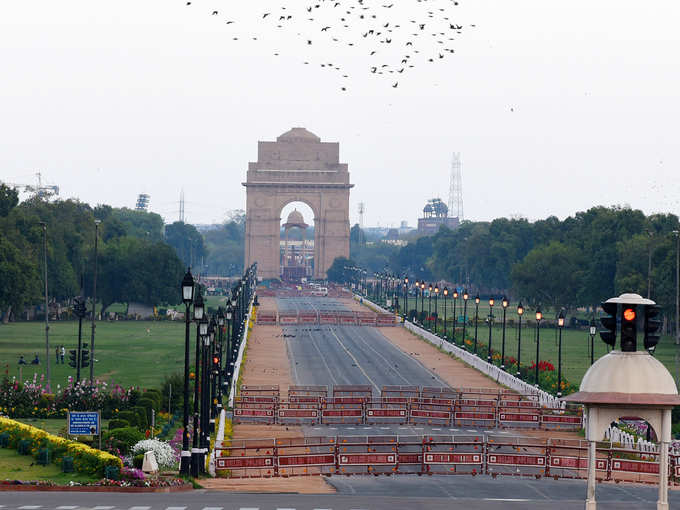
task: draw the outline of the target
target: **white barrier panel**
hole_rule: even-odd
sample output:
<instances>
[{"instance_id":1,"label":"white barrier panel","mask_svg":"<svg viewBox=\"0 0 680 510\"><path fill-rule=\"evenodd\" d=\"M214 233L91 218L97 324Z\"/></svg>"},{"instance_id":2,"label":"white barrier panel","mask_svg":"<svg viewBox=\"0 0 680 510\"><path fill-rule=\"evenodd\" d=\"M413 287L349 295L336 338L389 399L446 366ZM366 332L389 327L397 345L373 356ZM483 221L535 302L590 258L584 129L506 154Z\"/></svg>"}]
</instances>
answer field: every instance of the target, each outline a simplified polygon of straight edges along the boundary
<instances>
[{"instance_id":1,"label":"white barrier panel","mask_svg":"<svg viewBox=\"0 0 680 510\"><path fill-rule=\"evenodd\" d=\"M229 396L228 405L229 407L233 408L236 389L236 383L238 380L244 352L246 347L248 336L248 326L250 322L252 314L253 303L251 299L249 307L239 351L235 363L231 387Z\"/></svg>"}]
</instances>

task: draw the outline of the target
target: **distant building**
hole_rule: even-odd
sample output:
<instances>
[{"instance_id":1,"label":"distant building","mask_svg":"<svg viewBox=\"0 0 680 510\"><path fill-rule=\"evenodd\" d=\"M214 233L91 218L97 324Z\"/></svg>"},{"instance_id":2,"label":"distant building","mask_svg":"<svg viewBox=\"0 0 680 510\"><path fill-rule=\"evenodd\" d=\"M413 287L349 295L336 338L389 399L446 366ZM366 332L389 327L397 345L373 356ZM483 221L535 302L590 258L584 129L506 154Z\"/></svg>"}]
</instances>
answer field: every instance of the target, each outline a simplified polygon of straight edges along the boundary
<instances>
[{"instance_id":1,"label":"distant building","mask_svg":"<svg viewBox=\"0 0 680 510\"><path fill-rule=\"evenodd\" d=\"M459 218L448 217L448 206L439 198L433 198L428 201L423 210L423 217L418 219L418 233L425 235L435 235L443 225L450 229L456 229L459 225Z\"/></svg>"}]
</instances>

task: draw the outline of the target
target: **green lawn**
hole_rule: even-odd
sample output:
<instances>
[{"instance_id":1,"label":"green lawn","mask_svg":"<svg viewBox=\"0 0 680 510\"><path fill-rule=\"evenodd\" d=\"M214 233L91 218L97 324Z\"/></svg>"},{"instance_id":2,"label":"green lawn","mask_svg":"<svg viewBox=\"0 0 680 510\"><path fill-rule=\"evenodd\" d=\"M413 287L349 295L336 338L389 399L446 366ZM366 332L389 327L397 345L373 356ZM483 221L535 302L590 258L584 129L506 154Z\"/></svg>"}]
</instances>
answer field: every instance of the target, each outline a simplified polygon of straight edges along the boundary
<instances>
[{"instance_id":1,"label":"green lawn","mask_svg":"<svg viewBox=\"0 0 680 510\"><path fill-rule=\"evenodd\" d=\"M95 340L96 352L95 377L126 386L158 387L165 375L183 371L184 363L184 323L180 321L98 321ZM18 375L18 359L22 353L29 362L37 352L42 363L38 366L30 365L23 366L23 380L32 379L34 372L40 377L44 371L45 339L43 322L20 322L0 325L0 369L10 375ZM55 321L50 324L50 357L52 377L52 385L65 384L68 376L75 376L75 370L68 365L68 350L77 347L78 321ZM66 349L66 364L54 364L54 346L63 344ZM91 330L89 322L83 322L83 342L89 343ZM89 367L81 371L81 377L89 377ZM195 339L192 335L192 356Z\"/></svg>"},{"instance_id":2,"label":"green lawn","mask_svg":"<svg viewBox=\"0 0 680 510\"><path fill-rule=\"evenodd\" d=\"M46 466L38 465L33 457L29 455L18 455L15 449L0 448L0 480L20 480L24 481L35 480L51 480L56 484L61 485L65 485L72 481L82 483L95 481L98 479L77 473L63 473L57 465L51 463Z\"/></svg>"}]
</instances>

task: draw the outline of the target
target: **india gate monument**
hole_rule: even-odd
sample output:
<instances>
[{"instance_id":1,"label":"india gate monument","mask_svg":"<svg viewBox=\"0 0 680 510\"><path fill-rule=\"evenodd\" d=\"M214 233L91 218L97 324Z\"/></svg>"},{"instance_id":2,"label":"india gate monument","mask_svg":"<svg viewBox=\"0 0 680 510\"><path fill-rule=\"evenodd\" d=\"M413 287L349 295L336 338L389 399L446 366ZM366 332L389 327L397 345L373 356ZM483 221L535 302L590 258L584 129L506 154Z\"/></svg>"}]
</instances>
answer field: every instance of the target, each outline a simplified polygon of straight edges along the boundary
<instances>
[{"instance_id":1,"label":"india gate monument","mask_svg":"<svg viewBox=\"0 0 680 510\"><path fill-rule=\"evenodd\" d=\"M265 279L279 278L281 274L280 255L281 210L290 202L303 202L312 209L314 216L314 279L325 279L327 270L338 256L349 257L349 193L353 185L349 183L348 165L339 162L339 142L321 142L320 138L304 128L293 128L278 137L275 142L267 141L258 141L258 161L249 163L246 183L246 213L245 266L258 262L258 275Z\"/></svg>"}]
</instances>

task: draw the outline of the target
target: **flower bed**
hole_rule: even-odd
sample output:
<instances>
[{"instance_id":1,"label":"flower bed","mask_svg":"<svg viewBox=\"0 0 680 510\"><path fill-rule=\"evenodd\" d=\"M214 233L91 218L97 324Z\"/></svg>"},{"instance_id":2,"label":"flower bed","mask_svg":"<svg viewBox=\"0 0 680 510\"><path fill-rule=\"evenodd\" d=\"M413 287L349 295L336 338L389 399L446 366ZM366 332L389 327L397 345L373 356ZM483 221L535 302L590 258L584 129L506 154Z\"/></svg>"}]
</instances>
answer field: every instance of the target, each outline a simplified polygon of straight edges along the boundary
<instances>
[{"instance_id":1,"label":"flower bed","mask_svg":"<svg viewBox=\"0 0 680 510\"><path fill-rule=\"evenodd\" d=\"M52 435L43 430L6 418L0 417L0 433L5 432L9 434L9 447L16 449L20 441L25 440L30 442L30 454L37 458L39 449L46 448L50 451L50 457L55 464L60 464L63 458L69 456L73 458L73 466L76 471L83 474L95 476L104 476L105 466L112 466L122 469L122 462L120 458L110 454L90 447L82 443Z\"/></svg>"}]
</instances>

